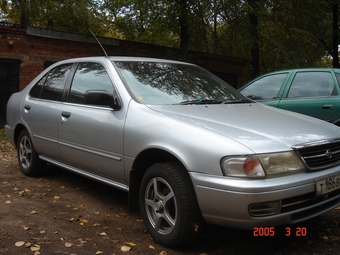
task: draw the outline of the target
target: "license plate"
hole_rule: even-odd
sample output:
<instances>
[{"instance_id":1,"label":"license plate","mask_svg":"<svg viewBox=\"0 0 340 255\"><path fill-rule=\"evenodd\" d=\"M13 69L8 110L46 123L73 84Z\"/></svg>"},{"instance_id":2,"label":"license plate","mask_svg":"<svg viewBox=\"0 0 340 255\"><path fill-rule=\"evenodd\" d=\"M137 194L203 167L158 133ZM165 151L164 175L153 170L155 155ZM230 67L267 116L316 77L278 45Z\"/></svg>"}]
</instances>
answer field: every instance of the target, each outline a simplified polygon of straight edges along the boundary
<instances>
[{"instance_id":1,"label":"license plate","mask_svg":"<svg viewBox=\"0 0 340 255\"><path fill-rule=\"evenodd\" d=\"M316 196L318 196L326 194L335 190L340 189L340 174L333 176L317 181L316 186Z\"/></svg>"}]
</instances>

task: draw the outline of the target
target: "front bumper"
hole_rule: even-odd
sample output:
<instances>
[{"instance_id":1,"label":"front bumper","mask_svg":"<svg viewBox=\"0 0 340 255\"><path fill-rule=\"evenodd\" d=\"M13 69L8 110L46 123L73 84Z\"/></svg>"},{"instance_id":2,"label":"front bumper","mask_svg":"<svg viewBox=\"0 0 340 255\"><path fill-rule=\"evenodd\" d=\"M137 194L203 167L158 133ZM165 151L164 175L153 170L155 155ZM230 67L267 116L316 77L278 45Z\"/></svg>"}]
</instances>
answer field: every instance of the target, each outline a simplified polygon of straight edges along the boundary
<instances>
[{"instance_id":1,"label":"front bumper","mask_svg":"<svg viewBox=\"0 0 340 255\"><path fill-rule=\"evenodd\" d=\"M292 224L309 219L326 212L340 205L340 188L325 195L316 197L316 182L321 179L329 177L340 173L340 166L322 171L303 173L282 177L259 180L240 179L209 175L191 172L190 175L192 179L200 208L204 219L209 223L224 226L241 229L251 229L255 227L272 227ZM263 210L258 213L258 208L263 208L272 204L277 205L278 210Z\"/></svg>"}]
</instances>

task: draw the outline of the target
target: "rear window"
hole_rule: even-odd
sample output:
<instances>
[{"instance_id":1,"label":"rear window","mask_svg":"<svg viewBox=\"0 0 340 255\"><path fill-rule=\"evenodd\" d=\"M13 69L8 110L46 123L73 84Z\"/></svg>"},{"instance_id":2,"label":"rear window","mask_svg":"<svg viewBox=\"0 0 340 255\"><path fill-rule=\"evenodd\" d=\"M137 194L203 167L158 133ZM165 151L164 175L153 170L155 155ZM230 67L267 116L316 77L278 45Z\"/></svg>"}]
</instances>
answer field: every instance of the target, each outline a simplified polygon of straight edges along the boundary
<instances>
[{"instance_id":1,"label":"rear window","mask_svg":"<svg viewBox=\"0 0 340 255\"><path fill-rule=\"evenodd\" d=\"M30 97L54 101L62 101L62 97L67 76L73 64L67 64L61 65L56 67L50 71L41 79L34 85L30 92Z\"/></svg>"}]
</instances>

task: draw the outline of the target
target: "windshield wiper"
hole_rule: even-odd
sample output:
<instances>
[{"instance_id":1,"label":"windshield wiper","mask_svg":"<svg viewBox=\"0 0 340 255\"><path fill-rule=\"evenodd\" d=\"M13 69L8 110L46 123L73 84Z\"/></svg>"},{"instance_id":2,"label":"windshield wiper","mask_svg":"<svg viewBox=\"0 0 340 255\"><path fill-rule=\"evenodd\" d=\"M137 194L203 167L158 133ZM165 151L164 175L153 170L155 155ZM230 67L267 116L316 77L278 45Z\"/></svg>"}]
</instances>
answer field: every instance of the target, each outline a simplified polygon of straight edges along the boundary
<instances>
[{"instance_id":1,"label":"windshield wiper","mask_svg":"<svg viewBox=\"0 0 340 255\"><path fill-rule=\"evenodd\" d=\"M175 103L178 104L182 105L199 104L220 104L224 102L222 100L204 99L202 100L187 100L179 103Z\"/></svg>"},{"instance_id":2,"label":"windshield wiper","mask_svg":"<svg viewBox=\"0 0 340 255\"><path fill-rule=\"evenodd\" d=\"M223 101L223 104L233 104L248 103L254 103L254 101L247 99L239 99L237 100L231 100Z\"/></svg>"}]
</instances>

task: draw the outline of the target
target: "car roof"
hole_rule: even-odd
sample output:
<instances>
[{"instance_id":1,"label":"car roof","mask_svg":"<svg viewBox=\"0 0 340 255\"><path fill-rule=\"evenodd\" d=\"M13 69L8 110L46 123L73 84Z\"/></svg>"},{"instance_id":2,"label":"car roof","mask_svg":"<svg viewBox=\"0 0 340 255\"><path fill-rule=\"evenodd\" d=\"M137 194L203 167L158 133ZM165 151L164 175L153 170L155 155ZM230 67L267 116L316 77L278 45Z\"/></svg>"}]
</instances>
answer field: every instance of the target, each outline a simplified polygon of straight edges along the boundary
<instances>
[{"instance_id":1,"label":"car roof","mask_svg":"<svg viewBox=\"0 0 340 255\"><path fill-rule=\"evenodd\" d=\"M340 74L340 68L326 68L318 67L315 67L311 68L302 68L286 69L280 70L264 73L258 76L259 77L264 75L273 74L281 73L286 72L290 72L313 71L334 71L338 73L339 72Z\"/></svg>"},{"instance_id":2,"label":"car roof","mask_svg":"<svg viewBox=\"0 0 340 255\"><path fill-rule=\"evenodd\" d=\"M107 56L109 57L103 56L90 56L92 57L88 57L72 58L63 60L58 62L59 63L65 62L66 63L71 62L75 62L94 61L101 61L105 59L107 60L107 59L111 61L128 61L147 62L154 62L173 63L193 65L195 64L174 60L157 58L143 57L122 56Z\"/></svg>"}]
</instances>

